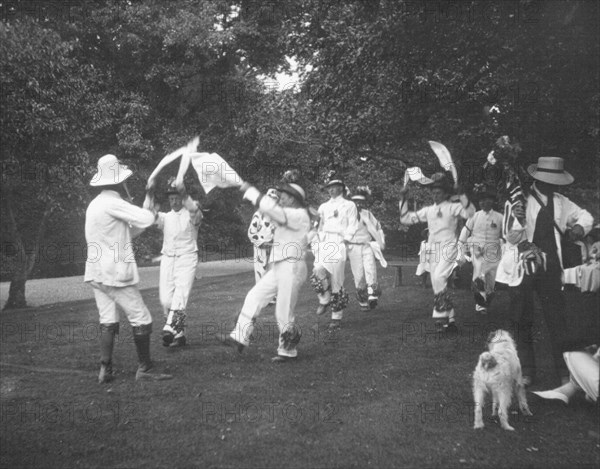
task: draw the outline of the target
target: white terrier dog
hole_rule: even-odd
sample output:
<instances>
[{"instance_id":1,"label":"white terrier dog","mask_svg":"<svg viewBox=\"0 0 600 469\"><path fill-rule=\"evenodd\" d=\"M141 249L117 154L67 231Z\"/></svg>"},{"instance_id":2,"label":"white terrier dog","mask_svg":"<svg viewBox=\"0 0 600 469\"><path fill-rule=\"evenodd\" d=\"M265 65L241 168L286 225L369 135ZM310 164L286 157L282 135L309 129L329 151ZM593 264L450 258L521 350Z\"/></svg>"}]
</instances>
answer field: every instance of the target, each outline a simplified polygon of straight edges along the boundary
<instances>
[{"instance_id":1,"label":"white terrier dog","mask_svg":"<svg viewBox=\"0 0 600 469\"><path fill-rule=\"evenodd\" d=\"M485 402L485 395L492 394L492 415L499 417L501 427L506 430L515 430L508 422L508 412L511 404L513 392L517 395L520 410L524 415L532 416L527 403L522 377L521 367L514 341L510 333L504 330L498 330L489 334L488 341L488 351L481 354L473 376L474 416L474 429L480 429L484 427L482 413Z\"/></svg>"}]
</instances>

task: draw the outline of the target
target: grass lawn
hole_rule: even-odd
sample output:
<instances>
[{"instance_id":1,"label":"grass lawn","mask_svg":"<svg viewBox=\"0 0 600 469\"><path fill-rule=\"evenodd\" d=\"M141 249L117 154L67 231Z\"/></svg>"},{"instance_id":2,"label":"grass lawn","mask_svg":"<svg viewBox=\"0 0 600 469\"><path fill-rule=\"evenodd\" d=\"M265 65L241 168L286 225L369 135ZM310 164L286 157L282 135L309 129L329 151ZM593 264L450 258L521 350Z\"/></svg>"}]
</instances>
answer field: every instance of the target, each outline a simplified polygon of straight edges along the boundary
<instances>
[{"instance_id":1,"label":"grass lawn","mask_svg":"<svg viewBox=\"0 0 600 469\"><path fill-rule=\"evenodd\" d=\"M96 384L99 354L97 312L94 302L66 303L58 306L1 313L1 467L229 467L233 468L382 467L570 467L599 467L600 449L597 408L580 401L566 408L530 400L533 418L513 413L509 419L516 432L505 431L488 419L484 431L473 431L471 375L488 332L499 327L510 328L507 291L501 291L486 320L476 317L470 291L456 290L460 336L440 339L433 332L431 290L419 287L414 276L405 273L405 286L393 289L393 271L380 270L384 294L376 311L362 313L352 295L341 333L330 341L324 333L328 318L315 316L316 299L306 283L297 308L297 321L304 331L297 363L273 364L269 359L275 354L277 337L273 308L264 309L255 343L240 356L216 343L213 332L229 330L254 279L253 273L197 281L188 308L188 346L184 349L164 349L159 342L162 316L156 288L142 293L156 321L151 353L159 368L175 374L175 380L135 383L136 355L129 327L124 320L115 353L117 379L109 385ZM594 315L588 327L597 327L597 297L570 294L572 324L580 325ZM548 360L541 362L538 390L556 385ZM542 356L549 356L542 323L535 346Z\"/></svg>"}]
</instances>

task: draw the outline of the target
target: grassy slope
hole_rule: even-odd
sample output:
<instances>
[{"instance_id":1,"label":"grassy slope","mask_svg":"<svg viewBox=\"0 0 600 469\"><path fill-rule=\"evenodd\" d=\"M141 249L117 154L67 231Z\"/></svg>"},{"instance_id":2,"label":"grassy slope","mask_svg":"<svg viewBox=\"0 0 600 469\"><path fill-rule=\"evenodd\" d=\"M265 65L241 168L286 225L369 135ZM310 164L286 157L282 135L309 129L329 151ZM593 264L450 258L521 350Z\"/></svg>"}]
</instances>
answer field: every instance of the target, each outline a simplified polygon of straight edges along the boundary
<instances>
[{"instance_id":1,"label":"grassy slope","mask_svg":"<svg viewBox=\"0 0 600 469\"><path fill-rule=\"evenodd\" d=\"M382 270L384 293L377 311L362 314L351 300L342 332L335 340L325 340L326 319L314 317L315 298L306 285L297 308L297 319L304 331L298 363L279 365L269 362L276 349L273 308L265 310L260 321L262 334L243 357L217 345L211 335L216 329L228 330L254 278L249 274L198 282L191 297L189 325L190 346L183 350L164 350L159 343L161 319L157 290L143 292L156 321L152 354L159 367L177 375L175 380L158 383L134 383L135 353L129 326L124 323L115 356L118 378L110 387L96 384L98 345L97 312L92 302L2 314L1 361L35 368L2 367L1 467L260 467L596 467L599 461L598 420L591 407L581 403L566 409L532 402L533 418L511 415L516 432L506 432L490 421L484 431L472 431L470 376L489 330L510 325L509 318L499 313L507 310L507 293L501 291L489 319L481 322L472 312L473 304L468 291L456 291L462 334L459 338L441 340L431 333L431 292L417 286L413 276L405 275L407 286L393 290L393 272ZM543 362L540 389L553 384L548 363ZM573 322L580 322L584 309L577 305ZM548 353L544 339L536 345L541 354ZM67 370L49 372L37 368Z\"/></svg>"}]
</instances>

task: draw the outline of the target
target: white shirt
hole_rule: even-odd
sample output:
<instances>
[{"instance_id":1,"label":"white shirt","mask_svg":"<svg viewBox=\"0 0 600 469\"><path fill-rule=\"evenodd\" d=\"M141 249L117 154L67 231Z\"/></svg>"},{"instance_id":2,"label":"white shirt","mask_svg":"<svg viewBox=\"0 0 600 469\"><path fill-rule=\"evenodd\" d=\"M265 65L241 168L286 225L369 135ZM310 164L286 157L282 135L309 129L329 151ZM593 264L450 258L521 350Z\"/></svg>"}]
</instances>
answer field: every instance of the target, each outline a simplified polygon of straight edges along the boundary
<instances>
[{"instance_id":1,"label":"white shirt","mask_svg":"<svg viewBox=\"0 0 600 469\"><path fill-rule=\"evenodd\" d=\"M502 233L502 229L503 215L491 209L487 212L480 210L472 217L468 219L461 233L460 241L476 244L479 246L484 246L489 243L499 243Z\"/></svg>"},{"instance_id":2,"label":"white shirt","mask_svg":"<svg viewBox=\"0 0 600 469\"><path fill-rule=\"evenodd\" d=\"M355 203L346 199L340 195L322 204L318 210L320 216L319 235L321 241L334 241L338 243L345 241L351 241L358 228L357 210Z\"/></svg>"},{"instance_id":3,"label":"white shirt","mask_svg":"<svg viewBox=\"0 0 600 469\"><path fill-rule=\"evenodd\" d=\"M191 212L183 206L179 211L172 210L166 213L159 213L156 224L164 232L163 241L162 254L170 257L193 253L198 251L197 242L198 231L202 217L201 211Z\"/></svg>"},{"instance_id":4,"label":"white shirt","mask_svg":"<svg viewBox=\"0 0 600 469\"><path fill-rule=\"evenodd\" d=\"M284 260L294 261L303 260L305 255L308 244L308 234L311 228L310 218L306 209L302 208L281 207L275 200L269 197L263 197L260 201L259 208L260 212L269 216L275 225L273 237L273 245L269 259L270 262L278 262Z\"/></svg>"},{"instance_id":5,"label":"white shirt","mask_svg":"<svg viewBox=\"0 0 600 469\"><path fill-rule=\"evenodd\" d=\"M132 241L132 231L140 231L152 225L155 220L154 214L150 211L136 206L123 200L117 191L109 190L104 190L89 203L86 213L85 232L87 244L87 257L84 278L85 283L93 281L109 286L121 287L138 284L139 278Z\"/></svg>"},{"instance_id":6,"label":"white shirt","mask_svg":"<svg viewBox=\"0 0 600 469\"><path fill-rule=\"evenodd\" d=\"M580 207L561 194L555 192L553 197L554 211L554 221L564 235L567 228L571 228L576 224L581 226L585 234L589 233L593 225L593 218L590 213ZM507 234L507 238L510 243L516 245L525 240L532 242L538 215L541 207L533 195L530 194L527 199L526 212L526 219L524 228L516 219L509 229ZM562 268L561 236L555 226L554 231L559 260ZM534 183L532 188L544 204L547 204L547 197L537 190Z\"/></svg>"},{"instance_id":7,"label":"white shirt","mask_svg":"<svg viewBox=\"0 0 600 469\"><path fill-rule=\"evenodd\" d=\"M275 225L272 248L268 262L278 262L286 260L290 262L303 261L308 244L308 234L311 229L311 222L307 209L303 208L281 207L272 197L264 197L255 187L251 187L246 190L243 197L252 202L255 206L258 201L258 208L261 213L267 215Z\"/></svg>"},{"instance_id":8,"label":"white shirt","mask_svg":"<svg viewBox=\"0 0 600 469\"><path fill-rule=\"evenodd\" d=\"M428 224L429 233L428 244L438 243L443 244L456 242L457 236L457 224L459 218L467 219L474 215L475 208L464 195L460 195L460 203L445 201L425 207L415 212L409 211L400 217L400 222L406 225L410 225L425 222Z\"/></svg>"},{"instance_id":9,"label":"white shirt","mask_svg":"<svg viewBox=\"0 0 600 469\"><path fill-rule=\"evenodd\" d=\"M380 223L370 211L366 209L362 209L360 212L360 220L358 220L358 227L350 242L353 244L367 244L374 240L381 244L385 245Z\"/></svg>"}]
</instances>

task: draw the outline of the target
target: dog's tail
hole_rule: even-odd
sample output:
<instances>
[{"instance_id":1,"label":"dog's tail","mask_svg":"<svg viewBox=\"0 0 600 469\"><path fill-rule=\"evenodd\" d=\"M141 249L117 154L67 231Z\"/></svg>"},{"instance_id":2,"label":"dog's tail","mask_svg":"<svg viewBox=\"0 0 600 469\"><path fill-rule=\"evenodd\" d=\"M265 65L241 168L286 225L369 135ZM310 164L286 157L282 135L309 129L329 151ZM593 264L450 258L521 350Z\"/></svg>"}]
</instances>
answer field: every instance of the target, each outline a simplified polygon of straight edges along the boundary
<instances>
[{"instance_id":1,"label":"dog's tail","mask_svg":"<svg viewBox=\"0 0 600 469\"><path fill-rule=\"evenodd\" d=\"M488 370L492 369L498 365L497 361L493 355L489 352L485 352L480 355L479 360L480 365L483 369Z\"/></svg>"}]
</instances>

